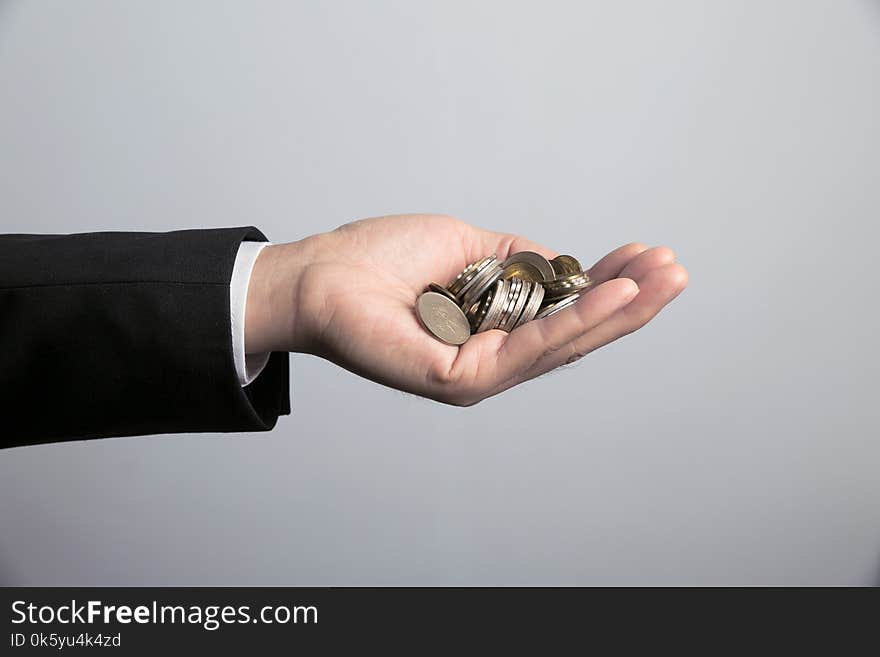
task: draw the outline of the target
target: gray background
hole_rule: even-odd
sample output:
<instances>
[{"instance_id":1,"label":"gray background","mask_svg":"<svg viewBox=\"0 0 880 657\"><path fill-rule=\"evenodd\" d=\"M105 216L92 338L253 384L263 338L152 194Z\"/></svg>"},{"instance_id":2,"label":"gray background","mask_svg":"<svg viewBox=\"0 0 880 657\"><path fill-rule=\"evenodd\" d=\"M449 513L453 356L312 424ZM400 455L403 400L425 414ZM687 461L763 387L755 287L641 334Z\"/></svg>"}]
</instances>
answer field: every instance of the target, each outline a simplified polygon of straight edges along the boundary
<instances>
[{"instance_id":1,"label":"gray background","mask_svg":"<svg viewBox=\"0 0 880 657\"><path fill-rule=\"evenodd\" d=\"M632 239L671 245L691 272L691 287L649 327L567 368L466 410L446 407L374 385L315 358L292 356L293 412L272 433L141 437L0 451L0 583L33 585L618 584L876 584L880 578L880 469L876 267L880 194L880 6L874 1L627 2L0 2L0 230L7 232L67 232L256 224L274 241L289 241L360 217L410 211L447 212L486 227L522 233L589 261Z\"/></svg>"}]
</instances>

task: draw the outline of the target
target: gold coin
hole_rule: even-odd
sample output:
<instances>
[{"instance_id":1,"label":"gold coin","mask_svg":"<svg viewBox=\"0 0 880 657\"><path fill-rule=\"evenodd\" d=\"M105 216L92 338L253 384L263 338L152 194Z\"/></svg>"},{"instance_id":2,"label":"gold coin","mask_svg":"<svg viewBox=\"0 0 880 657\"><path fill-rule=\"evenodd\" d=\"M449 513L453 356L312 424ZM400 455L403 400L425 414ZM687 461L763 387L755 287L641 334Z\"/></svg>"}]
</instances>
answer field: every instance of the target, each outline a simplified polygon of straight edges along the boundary
<instances>
[{"instance_id":1,"label":"gold coin","mask_svg":"<svg viewBox=\"0 0 880 657\"><path fill-rule=\"evenodd\" d=\"M577 292L584 290L592 285L592 280L585 273L581 272L558 278L552 281L544 283L546 293L545 300L555 299Z\"/></svg>"},{"instance_id":2,"label":"gold coin","mask_svg":"<svg viewBox=\"0 0 880 657\"><path fill-rule=\"evenodd\" d=\"M540 272L542 279L537 279L539 282L551 280L556 276L554 269L548 260L539 254L531 251L522 251L510 255L505 261L503 265L506 268L514 264L525 263L531 265Z\"/></svg>"},{"instance_id":3,"label":"gold coin","mask_svg":"<svg viewBox=\"0 0 880 657\"><path fill-rule=\"evenodd\" d=\"M559 255L551 260L550 262L556 277L564 276L584 272L579 261L572 256L568 255Z\"/></svg>"},{"instance_id":4,"label":"gold coin","mask_svg":"<svg viewBox=\"0 0 880 657\"><path fill-rule=\"evenodd\" d=\"M438 283L431 282L428 287L430 291L436 292L442 294L450 299L455 302L457 302L457 298L446 288Z\"/></svg>"},{"instance_id":5,"label":"gold coin","mask_svg":"<svg viewBox=\"0 0 880 657\"><path fill-rule=\"evenodd\" d=\"M517 278L531 282L543 282L544 278L540 270L534 265L528 262L515 262L508 265L504 268L502 276L504 279Z\"/></svg>"},{"instance_id":6,"label":"gold coin","mask_svg":"<svg viewBox=\"0 0 880 657\"><path fill-rule=\"evenodd\" d=\"M487 313L493 302L495 294L496 288L492 287L482 296L480 300L473 304L470 309L465 313L469 320L472 333L477 331L485 318Z\"/></svg>"}]
</instances>

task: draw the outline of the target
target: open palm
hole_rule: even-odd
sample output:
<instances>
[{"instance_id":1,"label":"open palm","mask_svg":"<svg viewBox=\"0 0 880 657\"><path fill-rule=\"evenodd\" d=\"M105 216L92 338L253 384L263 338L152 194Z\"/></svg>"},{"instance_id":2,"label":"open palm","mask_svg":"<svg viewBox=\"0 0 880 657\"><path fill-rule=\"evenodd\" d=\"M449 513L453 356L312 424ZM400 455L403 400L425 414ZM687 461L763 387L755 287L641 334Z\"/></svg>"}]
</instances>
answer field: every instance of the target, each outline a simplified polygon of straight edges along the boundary
<instances>
[{"instance_id":1,"label":"open palm","mask_svg":"<svg viewBox=\"0 0 880 657\"><path fill-rule=\"evenodd\" d=\"M312 352L360 375L389 386L451 404L467 406L580 357L644 325L687 286L687 270L674 262L674 253L666 247L649 248L634 242L611 252L588 270L595 286L571 307L545 319L531 321L508 334L496 329L473 335L461 348L441 343L421 327L414 312L415 300L431 280L445 284L469 263L494 252L500 260L517 251L532 250L552 259L557 253L520 236L482 230L450 217L434 215L398 215L358 221L309 239L309 264L302 272L298 286L296 342L290 349Z\"/></svg>"}]
</instances>

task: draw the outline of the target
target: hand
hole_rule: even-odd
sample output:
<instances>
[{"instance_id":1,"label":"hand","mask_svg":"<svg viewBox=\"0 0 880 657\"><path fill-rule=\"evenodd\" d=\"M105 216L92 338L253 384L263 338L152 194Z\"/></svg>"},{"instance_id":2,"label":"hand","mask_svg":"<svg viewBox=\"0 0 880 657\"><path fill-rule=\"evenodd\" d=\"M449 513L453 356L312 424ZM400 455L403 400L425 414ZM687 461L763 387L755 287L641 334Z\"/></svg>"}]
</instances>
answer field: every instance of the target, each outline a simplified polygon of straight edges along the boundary
<instances>
[{"instance_id":1,"label":"hand","mask_svg":"<svg viewBox=\"0 0 880 657\"><path fill-rule=\"evenodd\" d=\"M688 276L670 249L631 243L610 253L588 270L595 286L571 307L545 319L529 322L508 334L497 329L476 334L460 347L447 345L435 339L419 324L413 308L417 297L432 280L444 285L469 263L494 252L502 260L512 253L529 249L552 259L558 253L518 236L482 230L449 217L433 215L398 215L358 221L297 242L266 247L255 264L248 295L245 325L247 352L292 351L316 354L373 381L453 405L468 406L569 362L642 327L686 287Z\"/></svg>"}]
</instances>

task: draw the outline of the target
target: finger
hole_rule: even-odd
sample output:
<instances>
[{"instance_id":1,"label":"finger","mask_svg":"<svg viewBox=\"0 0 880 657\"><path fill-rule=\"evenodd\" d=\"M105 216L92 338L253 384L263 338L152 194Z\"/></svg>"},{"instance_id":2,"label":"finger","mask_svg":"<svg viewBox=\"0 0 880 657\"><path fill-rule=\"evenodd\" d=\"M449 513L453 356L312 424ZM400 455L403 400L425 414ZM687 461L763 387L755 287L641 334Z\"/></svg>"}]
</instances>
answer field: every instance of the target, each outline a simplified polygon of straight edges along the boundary
<instances>
[{"instance_id":1,"label":"finger","mask_svg":"<svg viewBox=\"0 0 880 657\"><path fill-rule=\"evenodd\" d=\"M638 329L649 321L687 285L687 271L678 264L669 264L648 273L639 283L639 290L636 296L610 315L606 316L590 329L561 347L548 353L512 380L506 381L504 387L500 387L497 392L550 371L562 365L571 363L606 344ZM572 308L565 309L548 319L561 318L578 307L581 303L580 299ZM615 281L609 281L605 286ZM584 300L589 299L589 293Z\"/></svg>"},{"instance_id":2,"label":"finger","mask_svg":"<svg viewBox=\"0 0 880 657\"><path fill-rule=\"evenodd\" d=\"M484 393L493 394L509 387L522 378L524 373L533 370L538 363L553 363L557 354L565 351L565 347L615 314L638 294L638 288L634 281L627 279L615 279L600 285L580 299L571 307L547 318L530 322L518 328L500 341L494 367L487 370L487 380L478 381L478 386L484 387Z\"/></svg>"},{"instance_id":3,"label":"finger","mask_svg":"<svg viewBox=\"0 0 880 657\"><path fill-rule=\"evenodd\" d=\"M637 242L624 245L606 255L590 268L587 272L591 279L597 284L619 277L626 277L621 273L629 263L640 254L649 248L645 245Z\"/></svg>"},{"instance_id":4,"label":"finger","mask_svg":"<svg viewBox=\"0 0 880 657\"><path fill-rule=\"evenodd\" d=\"M620 273L620 276L632 279L638 281L650 271L668 264L675 262L675 253L667 247L663 246L659 246L645 250L627 264Z\"/></svg>"},{"instance_id":5,"label":"finger","mask_svg":"<svg viewBox=\"0 0 880 657\"><path fill-rule=\"evenodd\" d=\"M687 270L679 264L671 263L647 272L639 281L639 293L630 303L600 323L594 328L572 344L567 357L570 362L644 326L654 317L686 287L688 280ZM558 314L564 314L567 309Z\"/></svg>"}]
</instances>

